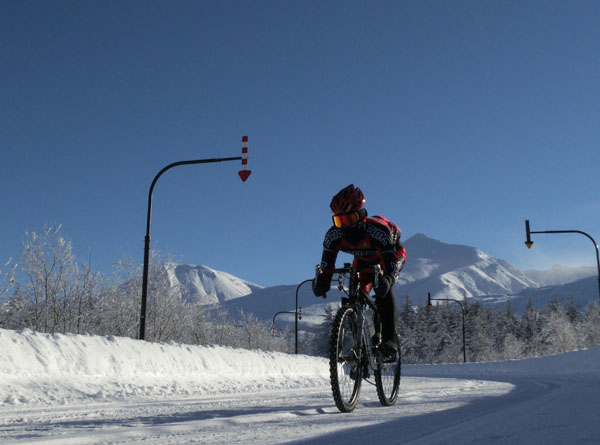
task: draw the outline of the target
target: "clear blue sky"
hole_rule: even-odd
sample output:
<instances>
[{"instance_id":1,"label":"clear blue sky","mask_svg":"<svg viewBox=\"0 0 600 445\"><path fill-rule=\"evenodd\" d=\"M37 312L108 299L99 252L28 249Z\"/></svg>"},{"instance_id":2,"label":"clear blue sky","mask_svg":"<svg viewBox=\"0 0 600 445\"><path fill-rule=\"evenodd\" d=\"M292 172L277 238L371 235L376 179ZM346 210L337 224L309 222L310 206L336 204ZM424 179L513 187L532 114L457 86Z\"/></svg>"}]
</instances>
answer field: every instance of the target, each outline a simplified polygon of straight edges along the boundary
<instances>
[{"instance_id":1,"label":"clear blue sky","mask_svg":"<svg viewBox=\"0 0 600 445\"><path fill-rule=\"evenodd\" d=\"M79 258L109 274L112 263L128 257L142 263L148 189L154 176L164 165L181 160L239 156L241 136L249 135L251 178L244 184L237 178L238 162L176 168L163 175L155 189L152 222L152 248L180 256L181 263L204 264L262 285L293 284L311 276L320 258L323 235L331 223L328 205L332 195L351 182L361 187L367 196L367 210L397 221L407 238L419 232L445 242L472 245L522 268L547 268L553 264L596 265L592 242L579 235L537 235L532 251L524 247L524 218L530 218L533 230L574 229L586 231L600 241L598 169L600 162L600 2L594 1L306 1L5 1L0 4L0 103L1 185L0 260L18 256L25 231L41 230L46 223L61 223Z\"/></svg>"}]
</instances>

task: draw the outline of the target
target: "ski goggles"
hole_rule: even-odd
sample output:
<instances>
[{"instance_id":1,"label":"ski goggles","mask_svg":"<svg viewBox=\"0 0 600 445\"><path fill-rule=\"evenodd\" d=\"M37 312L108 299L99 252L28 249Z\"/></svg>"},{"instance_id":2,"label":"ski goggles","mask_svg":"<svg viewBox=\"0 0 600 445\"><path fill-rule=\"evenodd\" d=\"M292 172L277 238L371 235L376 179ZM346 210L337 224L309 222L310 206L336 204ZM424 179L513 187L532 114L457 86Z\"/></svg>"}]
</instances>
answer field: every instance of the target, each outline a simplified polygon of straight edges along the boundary
<instances>
[{"instance_id":1,"label":"ski goggles","mask_svg":"<svg viewBox=\"0 0 600 445\"><path fill-rule=\"evenodd\" d=\"M350 213L342 214L332 216L333 223L337 228L341 228L345 226L351 226L355 224L359 221L360 217L359 212L354 212Z\"/></svg>"}]
</instances>

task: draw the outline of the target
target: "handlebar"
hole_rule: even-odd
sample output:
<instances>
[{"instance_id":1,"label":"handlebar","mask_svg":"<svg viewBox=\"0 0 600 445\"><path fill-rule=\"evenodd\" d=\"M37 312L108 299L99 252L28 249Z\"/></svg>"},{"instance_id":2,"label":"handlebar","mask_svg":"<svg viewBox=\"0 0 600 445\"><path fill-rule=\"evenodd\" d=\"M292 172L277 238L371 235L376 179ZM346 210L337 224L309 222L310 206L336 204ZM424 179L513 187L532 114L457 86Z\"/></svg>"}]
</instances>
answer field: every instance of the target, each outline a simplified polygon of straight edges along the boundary
<instances>
[{"instance_id":1,"label":"handlebar","mask_svg":"<svg viewBox=\"0 0 600 445\"><path fill-rule=\"evenodd\" d=\"M367 267L362 267L359 271L349 263L345 263L342 268L330 268L324 269L319 265L316 266L316 271L315 278L324 273L331 274L339 274L338 281L338 289L343 291L342 278L343 275L347 275L351 282L356 281L358 284L357 277L359 273L369 273L373 275L372 283L367 284L364 286L364 290L368 294L371 288L371 284L376 288L379 283L379 277L381 272L381 268L379 264ZM325 294L322 298L326 298Z\"/></svg>"},{"instance_id":2,"label":"handlebar","mask_svg":"<svg viewBox=\"0 0 600 445\"><path fill-rule=\"evenodd\" d=\"M346 262L342 268L332 268L322 269L320 265L316 266L317 274L325 273L332 274L348 274L352 275L358 273L371 273L378 276L381 271L381 267L377 264L369 267L364 267L357 269L350 264Z\"/></svg>"}]
</instances>

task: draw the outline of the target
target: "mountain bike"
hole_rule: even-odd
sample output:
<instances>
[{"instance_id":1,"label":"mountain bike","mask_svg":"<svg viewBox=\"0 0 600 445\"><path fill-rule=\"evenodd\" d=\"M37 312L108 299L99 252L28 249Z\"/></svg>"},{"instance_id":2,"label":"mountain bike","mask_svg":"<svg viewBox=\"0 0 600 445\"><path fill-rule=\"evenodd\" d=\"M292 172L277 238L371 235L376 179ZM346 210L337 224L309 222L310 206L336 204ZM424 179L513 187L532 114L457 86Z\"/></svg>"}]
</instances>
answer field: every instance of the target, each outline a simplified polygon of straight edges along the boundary
<instances>
[{"instance_id":1,"label":"mountain bike","mask_svg":"<svg viewBox=\"0 0 600 445\"><path fill-rule=\"evenodd\" d=\"M380 272L379 266L358 271L347 262L343 268L334 269L333 273L338 274L338 289L348 296L342 298L342 303L333 321L329 350L330 378L334 401L341 412L350 412L354 410L358 401L362 380L372 383L369 379L372 371L379 400L382 406L393 406L397 400L401 373L401 363L400 342L396 335L397 353L391 357L387 357L380 351L381 341L381 325L377 307L369 297L369 293L372 287L376 287ZM374 277L373 282L363 286L360 283L360 273L371 273ZM316 274L323 273L319 265ZM342 284L347 281L347 288ZM374 317L369 317L371 311Z\"/></svg>"}]
</instances>

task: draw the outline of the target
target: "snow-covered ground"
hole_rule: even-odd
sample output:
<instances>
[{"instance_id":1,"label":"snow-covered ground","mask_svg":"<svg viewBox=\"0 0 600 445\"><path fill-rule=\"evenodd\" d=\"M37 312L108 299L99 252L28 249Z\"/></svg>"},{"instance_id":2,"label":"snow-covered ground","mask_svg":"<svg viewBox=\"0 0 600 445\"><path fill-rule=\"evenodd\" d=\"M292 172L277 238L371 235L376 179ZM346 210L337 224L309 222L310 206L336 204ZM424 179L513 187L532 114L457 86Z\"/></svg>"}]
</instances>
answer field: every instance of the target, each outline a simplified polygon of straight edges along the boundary
<instances>
[{"instance_id":1,"label":"snow-covered ground","mask_svg":"<svg viewBox=\"0 0 600 445\"><path fill-rule=\"evenodd\" d=\"M600 401L600 348L535 359L496 363L418 366L404 366L399 402L394 407L384 408L379 405L374 387L364 383L359 405L353 413L343 414L335 409L329 385L327 361L323 359L212 346L196 346L148 343L125 338L42 334L32 332L0 330L0 443L89 444L123 443L166 444L200 443L209 444L253 443L257 444L442 443L525 443L529 444L600 443L600 415L597 408Z\"/></svg>"}]
</instances>

